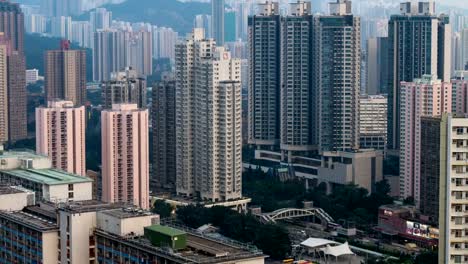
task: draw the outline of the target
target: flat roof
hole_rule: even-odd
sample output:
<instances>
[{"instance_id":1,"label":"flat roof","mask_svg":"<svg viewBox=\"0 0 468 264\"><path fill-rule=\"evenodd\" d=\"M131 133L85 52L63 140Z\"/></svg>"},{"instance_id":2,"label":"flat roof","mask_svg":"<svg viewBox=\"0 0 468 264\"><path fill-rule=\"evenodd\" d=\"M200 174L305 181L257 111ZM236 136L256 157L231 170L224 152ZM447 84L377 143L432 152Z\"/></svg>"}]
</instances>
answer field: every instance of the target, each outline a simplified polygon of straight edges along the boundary
<instances>
[{"instance_id":1,"label":"flat roof","mask_svg":"<svg viewBox=\"0 0 468 264\"><path fill-rule=\"evenodd\" d=\"M92 182L92 179L63 171L55 169L17 169L15 170L4 170L0 171L5 174L28 180L34 182L47 185L53 185L72 184Z\"/></svg>"},{"instance_id":2,"label":"flat roof","mask_svg":"<svg viewBox=\"0 0 468 264\"><path fill-rule=\"evenodd\" d=\"M0 195L16 194L19 193L33 193L33 192L20 187L14 186L4 185L0 185Z\"/></svg>"},{"instance_id":3,"label":"flat roof","mask_svg":"<svg viewBox=\"0 0 468 264\"><path fill-rule=\"evenodd\" d=\"M0 218L4 218L9 220L15 223L26 226L37 231L44 232L50 231L54 231L58 230L58 226L56 222L53 222L38 215L35 215L21 211L11 212L0 211Z\"/></svg>"},{"instance_id":4,"label":"flat roof","mask_svg":"<svg viewBox=\"0 0 468 264\"><path fill-rule=\"evenodd\" d=\"M65 205L64 206L59 208L59 210L68 212L73 213L77 213L98 212L121 208L125 206L125 204L119 203L110 203L94 200L88 200L86 201L78 201L70 202Z\"/></svg>"},{"instance_id":5,"label":"flat roof","mask_svg":"<svg viewBox=\"0 0 468 264\"><path fill-rule=\"evenodd\" d=\"M107 215L121 219L122 219L145 216L156 216L156 215L148 211L143 210L135 207L130 207L126 208L122 208L114 209L103 211L100 213Z\"/></svg>"},{"instance_id":6,"label":"flat roof","mask_svg":"<svg viewBox=\"0 0 468 264\"><path fill-rule=\"evenodd\" d=\"M0 154L0 159L3 158L20 158L37 159L41 159L48 158L47 156L38 154L31 150L23 149L16 149L18 150L5 151L4 150L2 154Z\"/></svg>"},{"instance_id":7,"label":"flat roof","mask_svg":"<svg viewBox=\"0 0 468 264\"><path fill-rule=\"evenodd\" d=\"M164 234L168 236L173 236L186 235L187 233L185 232L171 227L158 225L153 225L151 226L145 227L145 229L151 230L156 232Z\"/></svg>"}]
</instances>

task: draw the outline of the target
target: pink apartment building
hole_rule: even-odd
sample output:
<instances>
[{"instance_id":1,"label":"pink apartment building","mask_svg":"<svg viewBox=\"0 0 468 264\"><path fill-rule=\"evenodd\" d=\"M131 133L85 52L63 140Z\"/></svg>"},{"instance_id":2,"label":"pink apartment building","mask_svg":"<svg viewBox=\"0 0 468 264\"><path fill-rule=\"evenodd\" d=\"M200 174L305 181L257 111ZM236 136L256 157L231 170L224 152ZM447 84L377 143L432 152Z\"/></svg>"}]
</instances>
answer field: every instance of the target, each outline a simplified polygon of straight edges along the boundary
<instances>
[{"instance_id":1,"label":"pink apartment building","mask_svg":"<svg viewBox=\"0 0 468 264\"><path fill-rule=\"evenodd\" d=\"M420 188L420 158L423 153L420 152L421 138L421 117L426 116L437 116L443 113L450 113L452 106L452 84L438 80L436 76L425 75L420 79L416 79L412 82L401 82L401 112L400 119L401 123L400 140L400 196L403 198L414 197L416 205L419 206Z\"/></svg>"},{"instance_id":2,"label":"pink apartment building","mask_svg":"<svg viewBox=\"0 0 468 264\"><path fill-rule=\"evenodd\" d=\"M149 208L149 178L148 119L148 110L138 109L137 104L114 104L111 109L105 110L101 113L102 135L102 200L106 202L122 202L138 206L145 209Z\"/></svg>"},{"instance_id":3,"label":"pink apartment building","mask_svg":"<svg viewBox=\"0 0 468 264\"><path fill-rule=\"evenodd\" d=\"M466 80L462 78L452 79L452 87L453 91L452 102L453 107L452 108L452 112L456 113L458 115L463 115L468 113L468 80Z\"/></svg>"},{"instance_id":4,"label":"pink apartment building","mask_svg":"<svg viewBox=\"0 0 468 264\"><path fill-rule=\"evenodd\" d=\"M85 141L85 107L75 107L72 101L49 101L47 107L40 107L36 109L36 149L38 154L49 156L52 162L53 168L61 169L67 172L77 174L82 176L86 176Z\"/></svg>"}]
</instances>

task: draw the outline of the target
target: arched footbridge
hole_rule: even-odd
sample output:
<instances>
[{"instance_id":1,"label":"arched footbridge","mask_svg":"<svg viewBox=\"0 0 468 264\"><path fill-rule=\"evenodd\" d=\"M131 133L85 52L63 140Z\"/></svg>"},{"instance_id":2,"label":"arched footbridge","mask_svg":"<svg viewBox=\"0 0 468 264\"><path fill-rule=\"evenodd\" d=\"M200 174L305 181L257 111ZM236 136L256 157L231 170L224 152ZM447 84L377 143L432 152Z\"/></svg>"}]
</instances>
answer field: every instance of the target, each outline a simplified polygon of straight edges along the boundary
<instances>
[{"instance_id":1,"label":"arched footbridge","mask_svg":"<svg viewBox=\"0 0 468 264\"><path fill-rule=\"evenodd\" d=\"M257 215L262 221L267 223L270 222L275 222L279 220L283 220L313 216L318 217L321 221L323 226L339 226L330 215L320 208L309 208L305 209L293 208L283 208L269 213L264 213Z\"/></svg>"}]
</instances>

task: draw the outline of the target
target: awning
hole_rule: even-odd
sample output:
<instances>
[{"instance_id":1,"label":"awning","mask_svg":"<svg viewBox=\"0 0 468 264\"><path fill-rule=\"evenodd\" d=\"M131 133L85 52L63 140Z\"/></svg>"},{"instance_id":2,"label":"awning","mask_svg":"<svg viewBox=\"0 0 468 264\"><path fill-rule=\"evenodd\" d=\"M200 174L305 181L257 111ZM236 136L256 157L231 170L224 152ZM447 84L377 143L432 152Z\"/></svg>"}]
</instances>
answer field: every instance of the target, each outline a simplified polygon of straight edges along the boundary
<instances>
[{"instance_id":1,"label":"awning","mask_svg":"<svg viewBox=\"0 0 468 264\"><path fill-rule=\"evenodd\" d=\"M329 245L328 245L324 248L322 248L322 251L327 255L331 255L335 257L338 257L344 255L354 255L354 254L350 249L347 241L346 243L333 247L332 247Z\"/></svg>"},{"instance_id":2,"label":"awning","mask_svg":"<svg viewBox=\"0 0 468 264\"><path fill-rule=\"evenodd\" d=\"M303 245L302 246L314 249L315 248L320 248L329 245L336 245L340 243L337 243L337 242L325 239L317 238L308 238L308 239L304 241L299 245Z\"/></svg>"}]
</instances>

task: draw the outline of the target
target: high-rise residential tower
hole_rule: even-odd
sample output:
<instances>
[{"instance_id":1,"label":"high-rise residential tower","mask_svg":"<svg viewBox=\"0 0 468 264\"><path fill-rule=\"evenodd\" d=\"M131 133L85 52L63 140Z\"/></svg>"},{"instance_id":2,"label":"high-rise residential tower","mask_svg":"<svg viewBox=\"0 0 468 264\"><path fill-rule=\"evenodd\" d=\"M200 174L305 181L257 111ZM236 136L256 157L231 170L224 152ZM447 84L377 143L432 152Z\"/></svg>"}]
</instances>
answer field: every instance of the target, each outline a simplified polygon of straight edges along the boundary
<instances>
[{"instance_id":1,"label":"high-rise residential tower","mask_svg":"<svg viewBox=\"0 0 468 264\"><path fill-rule=\"evenodd\" d=\"M281 48L280 37L280 29L281 19L279 13L279 4L269 2L264 4L259 4L259 12L254 16L249 17L249 74L248 78L249 82L248 105L248 142L260 148L265 147L272 149L279 144L280 134L280 89L281 85L280 72L280 52Z\"/></svg>"},{"instance_id":2,"label":"high-rise residential tower","mask_svg":"<svg viewBox=\"0 0 468 264\"><path fill-rule=\"evenodd\" d=\"M176 113L176 100L175 96L176 88L176 83L174 78L170 74L166 74L163 79L154 86L152 97L152 114L153 144L153 175L151 178L151 185L158 190L163 189L171 191L175 191L176 181L176 125L175 121Z\"/></svg>"},{"instance_id":3,"label":"high-rise residential tower","mask_svg":"<svg viewBox=\"0 0 468 264\"><path fill-rule=\"evenodd\" d=\"M0 32L4 33L5 37L11 41L11 46L12 50L17 51L22 54L24 51L24 14L23 14L19 4L15 3L12 3L8 0L2 0L0 3Z\"/></svg>"},{"instance_id":4,"label":"high-rise residential tower","mask_svg":"<svg viewBox=\"0 0 468 264\"><path fill-rule=\"evenodd\" d=\"M102 83L102 97L103 105L104 109L112 109L112 105L117 104L137 104L138 108L147 108L147 90L146 79L138 76L137 72L131 68L126 68L125 71L118 72L112 73L111 80Z\"/></svg>"},{"instance_id":5,"label":"high-rise residential tower","mask_svg":"<svg viewBox=\"0 0 468 264\"><path fill-rule=\"evenodd\" d=\"M402 82L400 91L401 105L401 111L400 122L401 126L400 137L401 142L400 155L400 197L404 199L412 196L417 206L420 206L420 192L421 182L420 177L421 151L421 117L426 116L437 116L446 113L450 113L452 108L452 85L437 79L437 76L424 75L422 79L416 79L412 82Z\"/></svg>"},{"instance_id":6,"label":"high-rise residential tower","mask_svg":"<svg viewBox=\"0 0 468 264\"><path fill-rule=\"evenodd\" d=\"M367 40L367 79L366 77L367 85L367 94L371 95L384 94L388 93L388 66L389 62L388 59L388 37L379 37L377 38L371 38Z\"/></svg>"},{"instance_id":7,"label":"high-rise residential tower","mask_svg":"<svg viewBox=\"0 0 468 264\"><path fill-rule=\"evenodd\" d=\"M90 20L92 31L93 32L100 30L106 30L111 28L112 20L112 12L108 11L104 8L96 8L96 9L90 12Z\"/></svg>"},{"instance_id":8,"label":"high-rise residential tower","mask_svg":"<svg viewBox=\"0 0 468 264\"><path fill-rule=\"evenodd\" d=\"M9 47L8 43L0 43L0 145L8 141L9 137L8 130L9 126L8 117L8 51Z\"/></svg>"},{"instance_id":9,"label":"high-rise residential tower","mask_svg":"<svg viewBox=\"0 0 468 264\"><path fill-rule=\"evenodd\" d=\"M172 61L175 59L175 45L177 41L178 37L178 33L171 28L153 26L153 57L157 59L168 58Z\"/></svg>"},{"instance_id":10,"label":"high-rise residential tower","mask_svg":"<svg viewBox=\"0 0 468 264\"><path fill-rule=\"evenodd\" d=\"M224 45L225 33L225 0L211 0L212 4L212 17L211 15L212 29L213 31L212 36L216 42L218 46L220 46Z\"/></svg>"},{"instance_id":11,"label":"high-rise residential tower","mask_svg":"<svg viewBox=\"0 0 468 264\"><path fill-rule=\"evenodd\" d=\"M448 115L443 115L440 127L440 161L439 218L439 244L438 263L468 263L468 212L466 202L467 201L468 185L466 181L468 164L468 118L455 117Z\"/></svg>"},{"instance_id":12,"label":"high-rise residential tower","mask_svg":"<svg viewBox=\"0 0 468 264\"><path fill-rule=\"evenodd\" d=\"M108 202L120 202L135 205L145 209L149 209L149 160L148 137L149 124L148 123L148 110L142 110L138 109L136 104L115 104L112 109L104 110L101 115L102 133L102 200Z\"/></svg>"},{"instance_id":13,"label":"high-rise residential tower","mask_svg":"<svg viewBox=\"0 0 468 264\"><path fill-rule=\"evenodd\" d=\"M312 51L312 27L311 2L299 1L296 3L290 3L290 13L282 19L281 28L281 65L280 114L281 126L280 133L280 146L283 156L288 156L288 162L294 152L306 152L314 149L314 134L315 130L313 114L316 106L312 101L314 97L312 91L312 65L311 61Z\"/></svg>"},{"instance_id":14,"label":"high-rise residential tower","mask_svg":"<svg viewBox=\"0 0 468 264\"><path fill-rule=\"evenodd\" d=\"M86 112L84 106L74 107L74 103L70 101L49 101L47 107L36 108L36 152L50 157L53 167L59 169L78 175L85 176L86 172L85 143L85 118Z\"/></svg>"},{"instance_id":15,"label":"high-rise residential tower","mask_svg":"<svg viewBox=\"0 0 468 264\"><path fill-rule=\"evenodd\" d=\"M242 184L241 173L241 152L242 138L241 131L242 115L241 103L240 60L232 59L229 52L222 47L217 47L213 39L205 39L203 29L194 29L193 33L184 41L180 42L176 45L176 173L176 188L177 194L190 197L197 197L203 200L212 201L224 201L242 198L241 188Z\"/></svg>"},{"instance_id":16,"label":"high-rise residential tower","mask_svg":"<svg viewBox=\"0 0 468 264\"><path fill-rule=\"evenodd\" d=\"M83 50L70 50L70 41L62 41L60 50L45 51L45 87L47 100L50 101L56 99L60 99L73 102L77 106L85 105L86 101L86 52Z\"/></svg>"},{"instance_id":17,"label":"high-rise residential tower","mask_svg":"<svg viewBox=\"0 0 468 264\"><path fill-rule=\"evenodd\" d=\"M363 149L367 149L386 150L387 140L387 97L382 95L360 95L359 116L359 123L360 147Z\"/></svg>"},{"instance_id":18,"label":"high-rise residential tower","mask_svg":"<svg viewBox=\"0 0 468 264\"><path fill-rule=\"evenodd\" d=\"M127 67L127 44L129 40L129 33L127 32L115 30L99 30L94 33L93 54L93 81L106 81L110 80L112 72L119 72Z\"/></svg>"},{"instance_id":19,"label":"high-rise residential tower","mask_svg":"<svg viewBox=\"0 0 468 264\"><path fill-rule=\"evenodd\" d=\"M330 3L330 15L318 16L314 17L313 34L314 43L312 60L314 64L313 73L313 85L312 96L316 98L315 122L318 126L318 131L317 140L320 151L346 151L359 149L359 105L361 62L361 51L360 18L351 14L351 2L346 0L337 0L336 3Z\"/></svg>"},{"instance_id":20,"label":"high-rise residential tower","mask_svg":"<svg viewBox=\"0 0 468 264\"><path fill-rule=\"evenodd\" d=\"M400 149L400 131L401 127L400 122L400 81L411 82L415 79L420 78L425 74L432 75L436 75L438 79L447 82L450 80L451 37L448 16L442 15L438 17L435 14L435 3L431 1L427 2L409 2L401 3L400 9L402 14L393 15L389 22L389 83L388 87L389 103L389 130L388 134L389 140L389 149Z\"/></svg>"}]
</instances>

